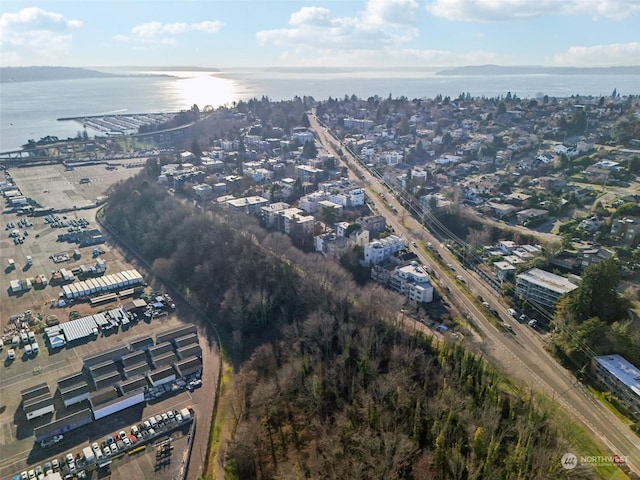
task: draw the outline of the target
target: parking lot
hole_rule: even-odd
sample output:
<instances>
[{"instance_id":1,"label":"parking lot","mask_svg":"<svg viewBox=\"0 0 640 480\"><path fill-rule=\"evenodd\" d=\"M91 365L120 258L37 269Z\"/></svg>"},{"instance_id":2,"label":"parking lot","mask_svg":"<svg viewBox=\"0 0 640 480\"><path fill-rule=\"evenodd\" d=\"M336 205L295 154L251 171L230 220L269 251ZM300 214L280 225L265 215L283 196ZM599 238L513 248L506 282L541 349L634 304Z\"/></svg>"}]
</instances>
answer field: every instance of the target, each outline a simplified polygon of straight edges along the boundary
<instances>
[{"instance_id":1,"label":"parking lot","mask_svg":"<svg viewBox=\"0 0 640 480\"><path fill-rule=\"evenodd\" d=\"M152 415L196 404L192 396L198 392L184 391L166 395L66 433L62 441L43 448L33 437L33 428L87 407L85 403L64 409L57 387L57 379L79 372L82 367L82 358L129 342L137 337L150 336L184 324L176 313L131 325L128 329L91 338L77 345L54 350L47 349L42 333L34 329L39 352L27 354L21 341L15 349L15 360L7 360L8 345L4 345L1 352L0 382L0 479L9 478L71 452L77 453L95 441L101 441L107 435L137 423ZM58 235L67 231L65 226L53 227L44 221L44 217L25 217L12 213L3 213L0 217L3 228L0 240L1 279L0 300L0 321L4 340L12 341L14 321L10 318L29 312L26 318L41 319L54 315L62 322L73 316L82 316L115 307L115 303L93 308L86 302L60 308L57 303L61 289L60 285L32 285L27 291L11 292L11 280L34 279L41 276L50 281L53 272L63 268L71 270L82 265L93 265L98 258L106 262L108 274L137 267L130 264L120 251L107 243L85 247L58 241ZM114 171L105 171L104 164L67 171L60 165L10 170L10 174L24 195L37 200L42 206L60 209L77 207L88 204L105 193L110 184L137 173L138 168L119 168ZM155 449L150 447L133 455L127 455L114 461L114 466L126 464L124 471L111 470L111 478L130 478L136 471L139 478L174 478L181 461L181 434L179 430L170 434L176 439L173 457L168 457L158 466ZM21 406L21 391L46 382L53 395L56 412L28 421ZM94 209L73 211L56 214L66 221L87 219L89 228L97 228ZM29 221L18 228L22 242L15 243L9 235L13 229L6 228L9 223L16 225L24 218ZM80 184L80 178L90 178L90 184ZM63 261L55 264L54 258ZM99 478L96 470L93 478ZM9 259L14 261L9 268Z\"/></svg>"}]
</instances>

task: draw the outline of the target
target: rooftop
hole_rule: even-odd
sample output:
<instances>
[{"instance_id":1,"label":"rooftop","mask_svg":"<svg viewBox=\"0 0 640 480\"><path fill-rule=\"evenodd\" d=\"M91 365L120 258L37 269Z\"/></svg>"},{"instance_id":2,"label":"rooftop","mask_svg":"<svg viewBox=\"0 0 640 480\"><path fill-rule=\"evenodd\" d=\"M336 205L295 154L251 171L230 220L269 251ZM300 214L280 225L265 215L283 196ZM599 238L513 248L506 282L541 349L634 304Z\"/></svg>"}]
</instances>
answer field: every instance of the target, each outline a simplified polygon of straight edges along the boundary
<instances>
[{"instance_id":1,"label":"rooftop","mask_svg":"<svg viewBox=\"0 0 640 480\"><path fill-rule=\"evenodd\" d=\"M594 357L594 360L610 373L632 390L637 395L640 397L640 370L620 355L614 354L610 355Z\"/></svg>"},{"instance_id":2,"label":"rooftop","mask_svg":"<svg viewBox=\"0 0 640 480\"><path fill-rule=\"evenodd\" d=\"M579 287L572 283L567 278L536 268L530 270L519 274L517 279L522 279L528 282L558 293L563 294L568 293Z\"/></svg>"}]
</instances>

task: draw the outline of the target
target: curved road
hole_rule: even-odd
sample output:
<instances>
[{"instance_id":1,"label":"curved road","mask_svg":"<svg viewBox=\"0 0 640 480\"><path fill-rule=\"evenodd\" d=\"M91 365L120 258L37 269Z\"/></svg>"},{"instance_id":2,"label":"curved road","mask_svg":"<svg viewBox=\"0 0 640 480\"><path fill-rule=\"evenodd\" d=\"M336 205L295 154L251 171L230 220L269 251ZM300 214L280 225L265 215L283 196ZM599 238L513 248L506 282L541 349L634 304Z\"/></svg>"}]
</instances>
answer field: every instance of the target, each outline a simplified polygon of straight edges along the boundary
<instances>
[{"instance_id":1,"label":"curved road","mask_svg":"<svg viewBox=\"0 0 640 480\"><path fill-rule=\"evenodd\" d=\"M369 197L394 229L408 240L430 242L439 251L444 263L455 265L456 273L463 276L470 294L464 292L449 271L445 271L422 250L416 252L421 261L435 272L439 272L437 277L441 285L448 290L450 299L462 312L466 312L483 333L483 347L507 372L533 388L544 393L562 405L570 415L580 422L609 449L609 453L626 457L628 468L640 476L640 438L599 402L577 381L574 375L562 367L544 350L540 336L527 326L514 321L500 301L498 294L487 286L476 274L461 268L455 257L448 249L440 247L440 241L408 213L385 187L343 148L348 161L349 173L353 180L363 182ZM479 294L497 310L502 322L512 325L513 333L495 327L478 308L472 298ZM314 113L308 115L311 124L324 148L339 158L335 147L341 143L318 121ZM379 194L384 194L387 202L396 209L397 213L390 209L379 200ZM575 452L579 457L587 452ZM354 170L358 171L359 179L354 175Z\"/></svg>"}]
</instances>

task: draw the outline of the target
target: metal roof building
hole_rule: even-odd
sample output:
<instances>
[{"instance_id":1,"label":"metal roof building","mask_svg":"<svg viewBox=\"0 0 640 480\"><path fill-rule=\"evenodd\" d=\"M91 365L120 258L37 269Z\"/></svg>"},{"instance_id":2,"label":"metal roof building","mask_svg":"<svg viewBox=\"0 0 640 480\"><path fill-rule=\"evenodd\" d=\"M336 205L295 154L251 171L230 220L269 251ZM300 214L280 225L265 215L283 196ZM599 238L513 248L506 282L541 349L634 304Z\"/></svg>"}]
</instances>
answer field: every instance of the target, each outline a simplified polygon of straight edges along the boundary
<instances>
[{"instance_id":1,"label":"metal roof building","mask_svg":"<svg viewBox=\"0 0 640 480\"><path fill-rule=\"evenodd\" d=\"M71 342L77 340L92 336L97 325L92 316L88 316L62 323L61 328L67 342Z\"/></svg>"},{"instance_id":2,"label":"metal roof building","mask_svg":"<svg viewBox=\"0 0 640 480\"><path fill-rule=\"evenodd\" d=\"M100 363L109 360L120 360L122 356L126 355L129 351L128 347L126 345L122 346L115 347L111 349L103 351L95 355L89 356L83 358L83 363L85 367Z\"/></svg>"},{"instance_id":3,"label":"metal roof building","mask_svg":"<svg viewBox=\"0 0 640 480\"><path fill-rule=\"evenodd\" d=\"M123 356L122 358L122 362L125 368L130 366L135 365L141 362L147 362L147 355L145 351L141 350L137 350Z\"/></svg>"},{"instance_id":4,"label":"metal roof building","mask_svg":"<svg viewBox=\"0 0 640 480\"><path fill-rule=\"evenodd\" d=\"M132 341L129 344L131 351L140 350L145 350L149 348L154 345L154 340L150 337L143 337Z\"/></svg>"},{"instance_id":5,"label":"metal roof building","mask_svg":"<svg viewBox=\"0 0 640 480\"><path fill-rule=\"evenodd\" d=\"M202 362L201 358L195 357L190 357L176 363L175 366L176 369L183 378L192 374L202 371Z\"/></svg>"},{"instance_id":6,"label":"metal roof building","mask_svg":"<svg viewBox=\"0 0 640 480\"><path fill-rule=\"evenodd\" d=\"M130 379L120 382L117 387L123 395L136 391L140 390L144 390L149 387L149 383L147 377L143 375L138 375Z\"/></svg>"},{"instance_id":7,"label":"metal roof building","mask_svg":"<svg viewBox=\"0 0 640 480\"><path fill-rule=\"evenodd\" d=\"M118 371L114 371L116 372L111 372L94 379L94 383L97 391L111 386L116 384L123 379L121 375Z\"/></svg>"},{"instance_id":8,"label":"metal roof building","mask_svg":"<svg viewBox=\"0 0 640 480\"><path fill-rule=\"evenodd\" d=\"M124 376L128 379L139 375L143 375L147 373L151 369L150 365L146 362L140 362L140 363L126 367L125 366L124 372Z\"/></svg>"},{"instance_id":9,"label":"metal roof building","mask_svg":"<svg viewBox=\"0 0 640 480\"><path fill-rule=\"evenodd\" d=\"M202 355L202 350L199 344L193 344L177 349L176 353L180 359L185 359L192 356L201 357Z\"/></svg>"},{"instance_id":10,"label":"metal roof building","mask_svg":"<svg viewBox=\"0 0 640 480\"><path fill-rule=\"evenodd\" d=\"M167 341L167 342L162 343L155 346L149 349L149 355L150 355L152 359L157 356L170 352L174 352L174 348L173 344Z\"/></svg>"},{"instance_id":11,"label":"metal roof building","mask_svg":"<svg viewBox=\"0 0 640 480\"><path fill-rule=\"evenodd\" d=\"M174 381L176 378L176 372L172 366L165 366L152 371L147 374L147 376L152 386L156 387L157 386Z\"/></svg>"},{"instance_id":12,"label":"metal roof building","mask_svg":"<svg viewBox=\"0 0 640 480\"><path fill-rule=\"evenodd\" d=\"M21 396L24 403L31 399L39 397L43 395L50 395L50 389L47 383L42 383L29 388L25 389L21 391Z\"/></svg>"},{"instance_id":13,"label":"metal roof building","mask_svg":"<svg viewBox=\"0 0 640 480\"><path fill-rule=\"evenodd\" d=\"M191 334L190 334L180 337L174 339L174 343L177 349L191 344L197 344L198 342L198 335L195 333Z\"/></svg>"},{"instance_id":14,"label":"metal roof building","mask_svg":"<svg viewBox=\"0 0 640 480\"><path fill-rule=\"evenodd\" d=\"M56 420L44 425L34 428L34 434L37 441L47 440L55 435L59 435L81 427L90 423L93 421L93 416L90 409L85 409L75 413Z\"/></svg>"},{"instance_id":15,"label":"metal roof building","mask_svg":"<svg viewBox=\"0 0 640 480\"><path fill-rule=\"evenodd\" d=\"M167 365L173 365L178 359L173 351L171 351L153 357L153 362L156 368Z\"/></svg>"},{"instance_id":16,"label":"metal roof building","mask_svg":"<svg viewBox=\"0 0 640 480\"><path fill-rule=\"evenodd\" d=\"M197 328L193 325L188 325L183 327L179 327L159 334L156 337L156 344L160 344L174 339L194 333L197 333Z\"/></svg>"},{"instance_id":17,"label":"metal roof building","mask_svg":"<svg viewBox=\"0 0 640 480\"><path fill-rule=\"evenodd\" d=\"M58 387L61 391L71 386L83 383L86 383L86 378L83 372L79 372L62 378L58 380Z\"/></svg>"},{"instance_id":18,"label":"metal roof building","mask_svg":"<svg viewBox=\"0 0 640 480\"><path fill-rule=\"evenodd\" d=\"M88 367L89 372L94 380L97 378L112 372L117 372L118 368L117 364L112 360L107 360L107 361L92 365Z\"/></svg>"},{"instance_id":19,"label":"metal roof building","mask_svg":"<svg viewBox=\"0 0 640 480\"><path fill-rule=\"evenodd\" d=\"M67 407L76 404L88 399L90 392L93 390L87 382L83 381L81 383L77 383L73 385L68 386L63 389L61 387L60 391L61 397L66 408Z\"/></svg>"}]
</instances>

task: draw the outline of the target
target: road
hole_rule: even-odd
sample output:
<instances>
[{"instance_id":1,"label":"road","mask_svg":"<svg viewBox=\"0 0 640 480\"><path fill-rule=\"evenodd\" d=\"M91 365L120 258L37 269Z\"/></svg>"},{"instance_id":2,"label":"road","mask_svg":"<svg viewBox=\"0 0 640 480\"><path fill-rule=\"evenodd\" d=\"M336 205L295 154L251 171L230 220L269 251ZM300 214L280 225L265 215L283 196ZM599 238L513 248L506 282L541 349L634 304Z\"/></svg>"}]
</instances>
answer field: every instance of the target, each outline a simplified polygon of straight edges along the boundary
<instances>
[{"instance_id":1,"label":"road","mask_svg":"<svg viewBox=\"0 0 640 480\"><path fill-rule=\"evenodd\" d=\"M640 476L640 439L612 413L592 396L576 379L574 375L562 367L544 349L540 335L527 326L514 321L500 301L498 294L487 286L476 274L462 268L453 254L446 248L440 246L440 241L408 213L385 187L346 150L342 149L348 163L350 175L355 182L363 183L369 197L375 204L379 212L387 218L387 223L409 241L431 242L441 255L444 263L455 265L456 273L444 269L421 249L414 249L422 262L435 272L441 286L448 290L449 300L463 312L467 313L483 334L483 349L509 374L558 402L570 415L583 425L613 454L625 456L630 470ZM336 150L339 142L318 120L314 114L308 114L311 126L326 150L340 158ZM493 325L473 300L479 294L497 310L502 322L509 322L513 329L513 333ZM466 284L463 289L454 279L455 274L463 274ZM386 201L395 211L390 208L379 199L382 193ZM586 452L574 452L578 457Z\"/></svg>"}]
</instances>

